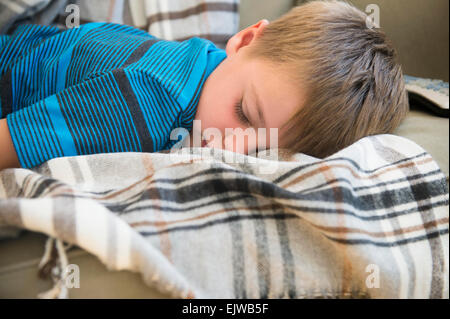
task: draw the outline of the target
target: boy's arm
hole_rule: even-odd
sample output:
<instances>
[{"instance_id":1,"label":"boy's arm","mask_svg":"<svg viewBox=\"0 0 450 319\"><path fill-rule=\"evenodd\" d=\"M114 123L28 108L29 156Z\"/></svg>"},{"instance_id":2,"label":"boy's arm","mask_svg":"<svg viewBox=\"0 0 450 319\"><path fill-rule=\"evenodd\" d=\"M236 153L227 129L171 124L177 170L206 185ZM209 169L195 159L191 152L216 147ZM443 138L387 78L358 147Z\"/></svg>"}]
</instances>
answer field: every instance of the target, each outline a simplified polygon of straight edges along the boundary
<instances>
[{"instance_id":1,"label":"boy's arm","mask_svg":"<svg viewBox=\"0 0 450 319\"><path fill-rule=\"evenodd\" d=\"M7 168L19 168L21 167L19 162L18 157L11 138L8 127L6 118L4 119L0 119L0 170Z\"/></svg>"}]
</instances>

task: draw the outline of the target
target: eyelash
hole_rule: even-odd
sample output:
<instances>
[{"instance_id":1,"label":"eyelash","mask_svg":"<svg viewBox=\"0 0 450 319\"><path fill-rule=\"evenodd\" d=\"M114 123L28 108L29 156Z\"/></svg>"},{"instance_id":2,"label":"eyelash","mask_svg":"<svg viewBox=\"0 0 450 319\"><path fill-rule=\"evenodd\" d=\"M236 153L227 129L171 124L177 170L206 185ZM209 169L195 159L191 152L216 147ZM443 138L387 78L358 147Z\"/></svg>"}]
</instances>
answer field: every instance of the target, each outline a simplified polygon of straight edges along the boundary
<instances>
[{"instance_id":1,"label":"eyelash","mask_svg":"<svg viewBox=\"0 0 450 319\"><path fill-rule=\"evenodd\" d=\"M235 113L240 121L242 123L245 125L249 125L250 123L246 116L245 115L243 111L242 103L242 99L241 101L235 104Z\"/></svg>"}]
</instances>

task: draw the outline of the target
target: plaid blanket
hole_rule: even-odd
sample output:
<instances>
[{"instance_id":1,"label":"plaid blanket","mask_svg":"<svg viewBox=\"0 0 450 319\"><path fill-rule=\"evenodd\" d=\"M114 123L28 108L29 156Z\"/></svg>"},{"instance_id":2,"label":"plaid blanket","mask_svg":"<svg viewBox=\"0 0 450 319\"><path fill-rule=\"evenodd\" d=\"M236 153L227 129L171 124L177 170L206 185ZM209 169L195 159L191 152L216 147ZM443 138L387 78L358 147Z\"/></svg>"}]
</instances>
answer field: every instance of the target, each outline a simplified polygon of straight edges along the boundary
<instances>
[{"instance_id":1,"label":"plaid blanket","mask_svg":"<svg viewBox=\"0 0 450 319\"><path fill-rule=\"evenodd\" d=\"M140 273L147 284L178 298L306 298L319 297L418 298L449 298L449 194L446 179L436 163L427 152L410 140L395 135L385 134L367 137L325 159L318 159L301 154L285 155L277 159L271 152L266 157L246 156L226 151L201 148L184 148L173 152L101 154L53 159L33 169L7 169L0 172L0 224L12 229L25 229L44 233L57 239L63 257L64 242L76 245L95 255L111 270L128 270Z\"/></svg>"},{"instance_id":2,"label":"plaid blanket","mask_svg":"<svg viewBox=\"0 0 450 319\"><path fill-rule=\"evenodd\" d=\"M56 158L32 169L8 169L0 171L0 237L18 236L22 229L46 233L49 237L40 269L45 270L57 251L59 269L64 269L70 261L66 259L64 242L81 247L95 255L111 270L128 270L140 273L147 284L175 297L186 298L302 298L325 297L412 298L448 298L449 250L448 238L449 206L448 182L431 156L414 142L394 135L379 135L366 138L323 160L300 154L290 156L259 158L215 150L213 154L194 148L173 153L118 153ZM76 3L80 9L80 23L106 21L137 26L161 38L180 40L193 35L206 37L222 47L238 27L237 0L132 0L71 1L67 0L1 0L0 5L0 33L11 33L16 25L27 23L65 26L67 4ZM68 297L64 284L65 273L60 270L53 289L40 297Z\"/></svg>"},{"instance_id":3,"label":"plaid blanket","mask_svg":"<svg viewBox=\"0 0 450 319\"><path fill-rule=\"evenodd\" d=\"M75 12L69 5L75 4L78 9L80 24L91 22L110 22L134 26L144 30L159 38L167 40L184 40L196 36L210 40L220 47L225 48L228 39L238 31L239 18L238 11L239 0L102 0L29 0L25 1L15 0L0 0L0 33L6 33L11 34L18 25L26 23L50 25L65 29L67 17Z\"/></svg>"}]
</instances>

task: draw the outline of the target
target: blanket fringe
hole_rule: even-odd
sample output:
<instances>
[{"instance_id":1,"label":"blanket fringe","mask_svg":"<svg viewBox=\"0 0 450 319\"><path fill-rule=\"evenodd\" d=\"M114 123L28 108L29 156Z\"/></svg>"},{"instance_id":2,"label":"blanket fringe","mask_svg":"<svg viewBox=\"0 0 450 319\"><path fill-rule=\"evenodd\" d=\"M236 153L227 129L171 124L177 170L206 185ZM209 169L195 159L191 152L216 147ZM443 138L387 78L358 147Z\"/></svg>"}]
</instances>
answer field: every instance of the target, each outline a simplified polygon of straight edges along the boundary
<instances>
[{"instance_id":1,"label":"blanket fringe","mask_svg":"<svg viewBox=\"0 0 450 319\"><path fill-rule=\"evenodd\" d=\"M53 237L49 237L46 242L45 247L44 254L38 266L39 272L39 276L42 278L52 277L54 284L53 288L47 291L39 293L37 297L41 299L68 299L68 290L66 283L68 260L66 253L66 251L72 247L71 245L64 246L62 240Z\"/></svg>"}]
</instances>

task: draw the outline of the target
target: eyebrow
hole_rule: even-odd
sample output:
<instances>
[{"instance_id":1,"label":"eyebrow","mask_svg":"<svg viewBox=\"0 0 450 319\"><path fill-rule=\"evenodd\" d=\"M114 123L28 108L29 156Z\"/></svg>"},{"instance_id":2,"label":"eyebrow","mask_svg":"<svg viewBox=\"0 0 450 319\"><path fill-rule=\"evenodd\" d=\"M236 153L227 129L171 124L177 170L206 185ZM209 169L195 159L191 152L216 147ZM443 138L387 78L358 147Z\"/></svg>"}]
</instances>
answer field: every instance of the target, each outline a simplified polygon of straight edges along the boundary
<instances>
[{"instance_id":1,"label":"eyebrow","mask_svg":"<svg viewBox=\"0 0 450 319\"><path fill-rule=\"evenodd\" d=\"M256 95L256 90L254 84L252 83L253 94L255 98L256 102L256 106L258 114L258 121L261 125L262 123L262 127L266 127L266 123L265 121L263 112L261 106L262 105L260 100L257 94Z\"/></svg>"}]
</instances>

